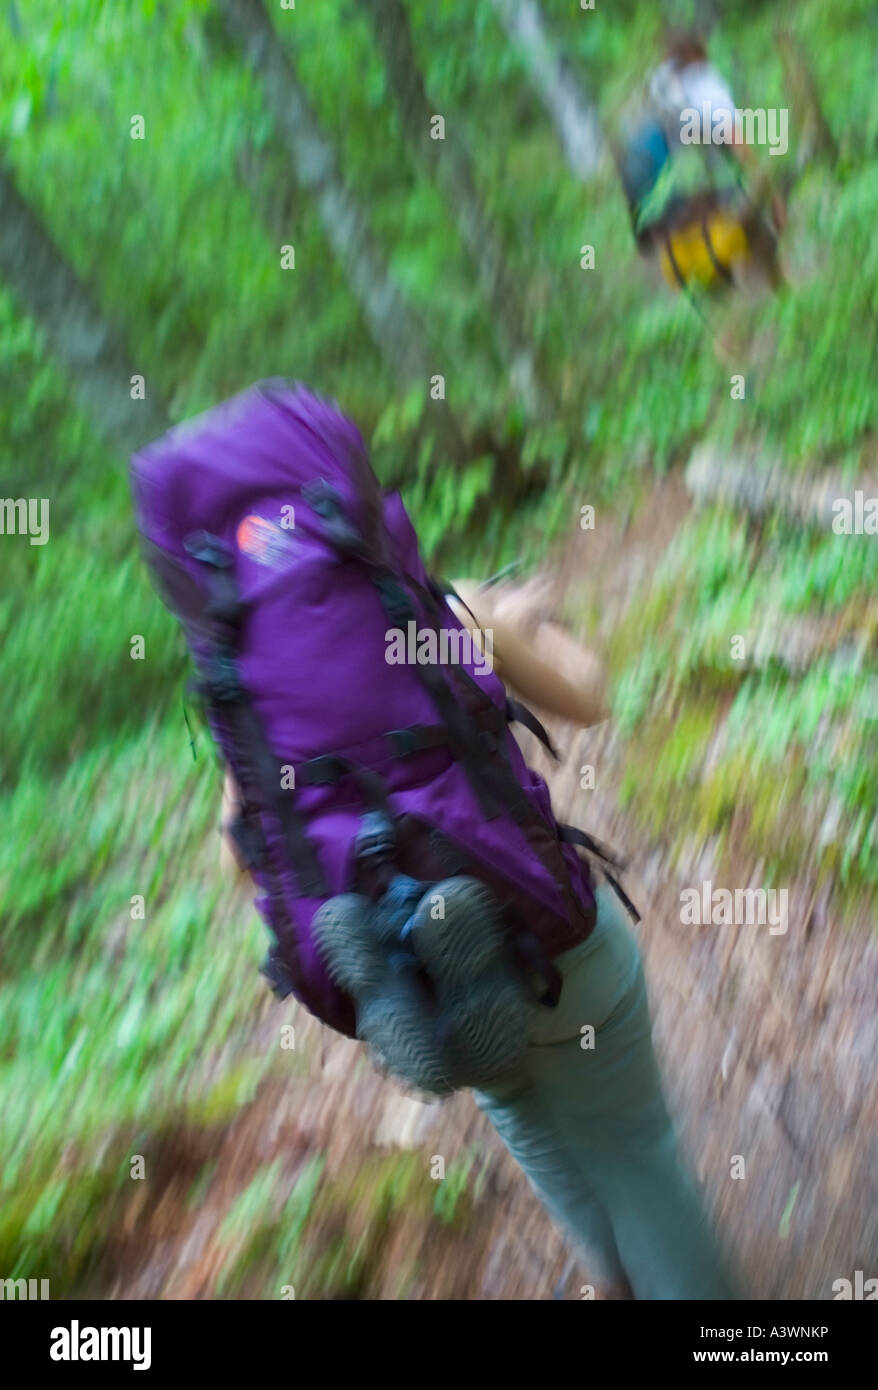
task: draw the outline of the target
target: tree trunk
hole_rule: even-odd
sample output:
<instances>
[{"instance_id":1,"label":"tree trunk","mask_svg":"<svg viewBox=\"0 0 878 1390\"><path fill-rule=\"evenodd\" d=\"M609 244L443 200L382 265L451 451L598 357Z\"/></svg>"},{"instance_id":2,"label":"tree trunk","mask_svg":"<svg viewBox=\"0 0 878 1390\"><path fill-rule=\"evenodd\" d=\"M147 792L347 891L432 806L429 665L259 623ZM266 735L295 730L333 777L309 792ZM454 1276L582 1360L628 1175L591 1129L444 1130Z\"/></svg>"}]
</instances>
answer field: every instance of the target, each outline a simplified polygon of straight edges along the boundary
<instances>
[{"instance_id":1,"label":"tree trunk","mask_svg":"<svg viewBox=\"0 0 878 1390\"><path fill-rule=\"evenodd\" d=\"M164 432L168 423L165 410L148 380L144 399L131 399L131 376L146 374L129 360L125 347L61 251L18 190L9 169L0 162L0 273L25 310L39 322L52 350L70 373L75 398L110 444L128 451Z\"/></svg>"},{"instance_id":2,"label":"tree trunk","mask_svg":"<svg viewBox=\"0 0 878 1390\"><path fill-rule=\"evenodd\" d=\"M604 144L595 109L587 99L571 69L557 52L547 32L538 0L490 0L512 43L524 50L532 82L554 124L568 167L576 177L585 181L595 175L602 156Z\"/></svg>"},{"instance_id":3,"label":"tree trunk","mask_svg":"<svg viewBox=\"0 0 878 1390\"><path fill-rule=\"evenodd\" d=\"M797 160L799 168L814 157L836 157L836 145L823 112L816 83L806 57L797 39L788 29L778 28L775 35L781 58L785 82L799 133Z\"/></svg>"},{"instance_id":4,"label":"tree trunk","mask_svg":"<svg viewBox=\"0 0 878 1390\"><path fill-rule=\"evenodd\" d=\"M322 129L290 57L275 32L262 0L217 0L227 30L263 86L269 106L290 153L297 182L314 198L328 244L344 267L353 292L360 305L373 340L399 378L406 383L421 375L426 383L429 375L428 351L423 330L391 275L372 239L365 214L344 183L331 142Z\"/></svg>"},{"instance_id":5,"label":"tree trunk","mask_svg":"<svg viewBox=\"0 0 878 1390\"><path fill-rule=\"evenodd\" d=\"M416 152L423 169L436 176L458 224L461 238L476 269L491 313L502 358L529 414L546 417L554 415L553 402L537 367L535 350L528 340L523 309L505 268L501 241L479 197L469 154L462 139L449 129L440 140L431 137L431 120L438 112L428 99L418 64L406 10L402 0L365 0L401 115L404 134Z\"/></svg>"}]
</instances>

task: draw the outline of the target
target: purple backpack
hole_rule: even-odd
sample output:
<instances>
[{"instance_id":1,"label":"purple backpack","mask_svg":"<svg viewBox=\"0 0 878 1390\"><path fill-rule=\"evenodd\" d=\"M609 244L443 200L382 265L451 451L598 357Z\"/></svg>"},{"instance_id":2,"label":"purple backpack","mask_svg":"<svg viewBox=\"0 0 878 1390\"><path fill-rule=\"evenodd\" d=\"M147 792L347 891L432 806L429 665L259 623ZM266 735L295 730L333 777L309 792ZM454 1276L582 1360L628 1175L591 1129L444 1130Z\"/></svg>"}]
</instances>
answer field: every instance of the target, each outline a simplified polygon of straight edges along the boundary
<instances>
[{"instance_id":1,"label":"purple backpack","mask_svg":"<svg viewBox=\"0 0 878 1390\"><path fill-rule=\"evenodd\" d=\"M353 845L364 812L388 808L396 821L400 870L424 881L467 872L487 884L501 903L510 950L523 967L547 981L546 1003L557 1002L561 982L551 959L587 937L595 922L592 877L575 844L607 858L590 836L555 823L544 779L528 769L507 724L519 718L548 742L536 718L511 699L423 566L415 534L398 494L381 492L358 430L333 404L286 380L271 378L145 446L132 460L132 487L148 562L168 605L182 623L198 671L212 733L242 792L242 814L231 831L261 893L256 902L274 940L263 970L280 998L292 993L323 1021L351 1037L357 1028L352 1000L331 982L314 944L311 921L325 900L352 887Z\"/></svg>"}]
</instances>

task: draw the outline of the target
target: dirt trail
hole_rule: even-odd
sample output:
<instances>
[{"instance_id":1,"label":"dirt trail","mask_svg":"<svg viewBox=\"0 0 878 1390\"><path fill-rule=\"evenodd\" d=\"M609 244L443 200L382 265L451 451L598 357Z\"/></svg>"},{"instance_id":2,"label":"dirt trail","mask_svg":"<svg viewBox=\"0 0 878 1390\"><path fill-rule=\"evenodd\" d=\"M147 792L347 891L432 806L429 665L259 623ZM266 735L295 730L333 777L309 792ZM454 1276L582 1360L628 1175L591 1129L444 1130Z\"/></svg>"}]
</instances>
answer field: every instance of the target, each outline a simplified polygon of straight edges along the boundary
<instances>
[{"instance_id":1,"label":"dirt trail","mask_svg":"<svg viewBox=\"0 0 878 1390\"><path fill-rule=\"evenodd\" d=\"M715 884L758 885L759 864L718 862L712 846L693 846L671 872L664 847L638 837L615 803L622 751L611 724L584 733L556 724L552 730L568 757L558 770L525 734L526 755L550 780L558 817L578 823L631 856L626 885L644 915L638 933L646 964L659 1050L683 1143L751 1296L778 1299L831 1298L834 1279L876 1273L876 1094L871 1080L878 1030L868 981L876 979L878 943L867 922L845 931L807 875L790 885L789 933L771 937L766 927L691 927L680 924L680 889L710 878ZM287 1082L271 1081L220 1135L178 1136L140 1209L132 1209L116 1251L116 1273L103 1297L212 1298L223 1253L215 1237L225 1214L260 1166L280 1156L292 1182L311 1154L326 1153L325 1178L352 1189L350 1223L372 1242L372 1260L359 1296L377 1298L577 1298L590 1275L575 1261L488 1125L465 1094L441 1106L413 1101L372 1070L358 1045L329 1033L299 1008L295 1016L297 1069ZM604 526L572 544L560 567L567 612L597 598L604 639L670 543L690 504L679 479L659 483L634 526ZM444 1226L415 1212L380 1216L357 1208L357 1177L376 1155L396 1150L415 1156L431 1193L430 1159L441 1154L448 1170L468 1155L477 1194L461 1223ZM185 1205L194 1174L208 1156L217 1164L199 1206ZM258 1017L259 1036L276 1047L278 1015L269 1003ZM579 767L585 761L598 768L598 790L580 791ZM746 1178L729 1177L734 1155L744 1158Z\"/></svg>"}]
</instances>

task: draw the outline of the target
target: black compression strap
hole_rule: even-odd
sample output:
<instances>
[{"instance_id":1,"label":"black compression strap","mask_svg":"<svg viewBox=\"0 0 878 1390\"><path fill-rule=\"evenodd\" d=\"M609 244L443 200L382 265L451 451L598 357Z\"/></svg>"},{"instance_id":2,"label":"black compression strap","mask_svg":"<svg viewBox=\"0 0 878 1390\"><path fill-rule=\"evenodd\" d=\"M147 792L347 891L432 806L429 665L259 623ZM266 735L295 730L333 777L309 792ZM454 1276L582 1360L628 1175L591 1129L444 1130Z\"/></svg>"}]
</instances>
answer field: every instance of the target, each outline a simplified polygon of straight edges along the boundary
<instances>
[{"instance_id":1,"label":"black compression strap","mask_svg":"<svg viewBox=\"0 0 878 1390\"><path fill-rule=\"evenodd\" d=\"M641 914L613 874L604 867L603 870L604 876L632 918L634 922L639 923L641 920Z\"/></svg>"},{"instance_id":2,"label":"black compression strap","mask_svg":"<svg viewBox=\"0 0 878 1390\"><path fill-rule=\"evenodd\" d=\"M703 216L701 224L702 237L713 267L728 285L733 283L733 277L729 268L718 259L711 241L706 216Z\"/></svg>"},{"instance_id":3,"label":"black compression strap","mask_svg":"<svg viewBox=\"0 0 878 1390\"><path fill-rule=\"evenodd\" d=\"M537 737L556 761L560 761L559 755L547 731L539 719L525 705L509 696L506 703L507 718L509 722L519 722Z\"/></svg>"},{"instance_id":4,"label":"black compression strap","mask_svg":"<svg viewBox=\"0 0 878 1390\"><path fill-rule=\"evenodd\" d=\"M577 827L562 823L559 827L559 838L565 843L569 843L583 848L596 857L621 871L625 869L626 865L608 846Z\"/></svg>"},{"instance_id":5,"label":"black compression strap","mask_svg":"<svg viewBox=\"0 0 878 1390\"><path fill-rule=\"evenodd\" d=\"M676 279L680 288L685 291L687 286L672 248L670 233L666 233L664 239L664 245Z\"/></svg>"},{"instance_id":6,"label":"black compression strap","mask_svg":"<svg viewBox=\"0 0 878 1390\"><path fill-rule=\"evenodd\" d=\"M388 732L386 736L392 755L399 757L406 757L422 752L449 745L449 734L444 725L413 725L408 727Z\"/></svg>"},{"instance_id":7,"label":"black compression strap","mask_svg":"<svg viewBox=\"0 0 878 1390\"><path fill-rule=\"evenodd\" d=\"M341 755L329 754L318 756L296 767L295 772L297 786L323 786L334 785L347 777L354 781L364 802L372 809L387 810L386 790L381 776L358 763Z\"/></svg>"},{"instance_id":8,"label":"black compression strap","mask_svg":"<svg viewBox=\"0 0 878 1390\"><path fill-rule=\"evenodd\" d=\"M624 870L625 865L606 845L576 827L564 824L559 826L559 839L563 842L583 848L601 862L601 869L608 882L635 922L641 921L641 915L610 869Z\"/></svg>"},{"instance_id":9,"label":"black compression strap","mask_svg":"<svg viewBox=\"0 0 878 1390\"><path fill-rule=\"evenodd\" d=\"M276 815L281 826L295 873L297 887L300 897L327 897L329 889L307 834L305 819L295 804L295 787L283 788L281 767L268 746L261 722L246 697L224 703L218 710L219 717L225 721L232 737L243 776L242 792L247 800L264 804Z\"/></svg>"}]
</instances>

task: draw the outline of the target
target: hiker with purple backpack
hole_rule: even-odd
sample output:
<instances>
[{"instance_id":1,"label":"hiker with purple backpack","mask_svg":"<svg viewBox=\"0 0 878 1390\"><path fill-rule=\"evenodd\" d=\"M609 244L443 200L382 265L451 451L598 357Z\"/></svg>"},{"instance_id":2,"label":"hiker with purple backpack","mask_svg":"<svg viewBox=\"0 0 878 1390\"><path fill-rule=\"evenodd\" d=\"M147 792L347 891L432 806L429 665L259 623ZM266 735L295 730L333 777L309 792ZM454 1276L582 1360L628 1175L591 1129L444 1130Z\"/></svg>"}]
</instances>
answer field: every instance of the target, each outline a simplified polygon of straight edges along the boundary
<instances>
[{"instance_id":1,"label":"hiker with purple backpack","mask_svg":"<svg viewBox=\"0 0 878 1390\"><path fill-rule=\"evenodd\" d=\"M507 693L495 665L518 692L583 725L605 717L598 663L584 687L556 676L518 634L498 622L483 591L466 591L466 603L428 576L399 494L381 492L357 428L333 405L292 383L272 378L169 433L134 456L131 474L138 522L153 575L187 635L214 737L228 769L224 817L237 861L252 874L272 942L263 970L278 997L293 995L326 1024L367 1043L377 1063L408 1085L435 1097L469 1087L545 1204L604 1283L642 1299L735 1298L691 1181L682 1170L653 1052L645 985L638 949L619 903L634 913L604 848L580 830L556 823L545 781L527 767L509 726L519 721L552 747L540 720Z\"/></svg>"}]
</instances>

